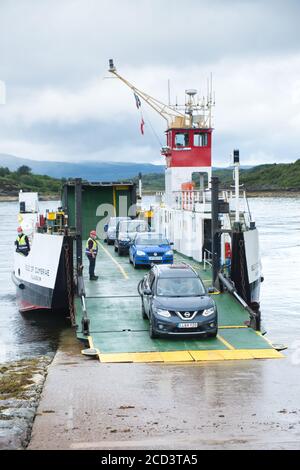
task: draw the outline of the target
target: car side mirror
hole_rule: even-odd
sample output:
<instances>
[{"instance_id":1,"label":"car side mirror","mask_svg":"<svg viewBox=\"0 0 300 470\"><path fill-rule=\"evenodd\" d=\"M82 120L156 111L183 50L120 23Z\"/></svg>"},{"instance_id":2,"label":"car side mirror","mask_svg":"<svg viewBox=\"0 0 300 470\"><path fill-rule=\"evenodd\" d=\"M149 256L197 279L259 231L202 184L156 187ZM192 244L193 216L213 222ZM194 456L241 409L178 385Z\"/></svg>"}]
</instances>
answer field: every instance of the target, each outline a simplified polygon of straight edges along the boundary
<instances>
[{"instance_id":1,"label":"car side mirror","mask_svg":"<svg viewBox=\"0 0 300 470\"><path fill-rule=\"evenodd\" d=\"M152 293L150 288L144 288L143 293L145 295L151 295Z\"/></svg>"},{"instance_id":2,"label":"car side mirror","mask_svg":"<svg viewBox=\"0 0 300 470\"><path fill-rule=\"evenodd\" d=\"M174 245L174 242L170 242L169 245L172 246Z\"/></svg>"}]
</instances>

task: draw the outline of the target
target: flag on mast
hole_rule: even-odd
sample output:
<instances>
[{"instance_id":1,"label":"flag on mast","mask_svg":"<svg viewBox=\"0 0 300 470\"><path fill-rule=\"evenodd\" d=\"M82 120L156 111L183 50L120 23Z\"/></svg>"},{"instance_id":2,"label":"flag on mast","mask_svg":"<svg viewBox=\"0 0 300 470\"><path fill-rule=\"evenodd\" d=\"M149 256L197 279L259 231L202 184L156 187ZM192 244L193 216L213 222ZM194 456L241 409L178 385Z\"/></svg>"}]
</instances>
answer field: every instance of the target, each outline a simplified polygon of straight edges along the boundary
<instances>
[{"instance_id":1,"label":"flag on mast","mask_svg":"<svg viewBox=\"0 0 300 470\"><path fill-rule=\"evenodd\" d=\"M144 123L145 125L143 118L142 116L142 118L140 127L141 131L141 134L144 135Z\"/></svg>"},{"instance_id":2,"label":"flag on mast","mask_svg":"<svg viewBox=\"0 0 300 470\"><path fill-rule=\"evenodd\" d=\"M141 102L139 97L135 92L134 95L136 103L136 107L139 109L141 106Z\"/></svg>"}]
</instances>

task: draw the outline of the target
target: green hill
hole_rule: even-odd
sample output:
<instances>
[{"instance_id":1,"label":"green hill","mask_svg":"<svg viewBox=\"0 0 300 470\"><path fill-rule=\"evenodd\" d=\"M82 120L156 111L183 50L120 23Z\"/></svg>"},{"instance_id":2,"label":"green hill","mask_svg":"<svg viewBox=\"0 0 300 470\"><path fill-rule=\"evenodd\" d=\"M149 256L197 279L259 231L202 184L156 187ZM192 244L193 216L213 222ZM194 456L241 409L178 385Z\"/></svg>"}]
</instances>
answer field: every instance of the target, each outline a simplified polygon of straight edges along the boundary
<instances>
[{"instance_id":1,"label":"green hill","mask_svg":"<svg viewBox=\"0 0 300 470\"><path fill-rule=\"evenodd\" d=\"M241 176L241 183L244 183L246 189L254 191L275 190L296 191L300 191L300 158L296 162L288 164L274 164L260 165L250 169L242 171Z\"/></svg>"},{"instance_id":2,"label":"green hill","mask_svg":"<svg viewBox=\"0 0 300 470\"><path fill-rule=\"evenodd\" d=\"M11 171L5 167L0 167L0 196L17 196L20 190L27 191L37 192L42 195L59 196L62 180L53 178L46 175L36 175L31 173L31 169L24 165L19 167L17 171Z\"/></svg>"},{"instance_id":3,"label":"green hill","mask_svg":"<svg viewBox=\"0 0 300 470\"><path fill-rule=\"evenodd\" d=\"M240 170L240 181L248 192L256 192L269 191L273 192L280 191L300 191L300 159L295 162L287 164L267 164ZM0 167L0 196L18 196L19 190L39 192L40 196L59 196L62 183L65 179L53 178L47 175L41 175L33 174L28 166L22 165L15 171L11 171L6 167ZM142 175L143 190L147 192L160 191L164 190L164 173L146 173ZM213 173L220 178L221 187L227 187L233 184L233 169L215 169ZM137 175L132 181L138 182Z\"/></svg>"},{"instance_id":4,"label":"green hill","mask_svg":"<svg viewBox=\"0 0 300 470\"><path fill-rule=\"evenodd\" d=\"M250 192L275 191L300 191L300 160L295 161L297 162L286 164L269 164L261 165L247 169L240 169L240 183L243 184L245 189ZM164 174L145 174L142 179L143 183L143 189L146 191L156 191L164 190ZM214 176L219 176L221 187L228 187L233 184L233 169L215 169L213 172ZM137 178L133 179L137 182Z\"/></svg>"}]
</instances>

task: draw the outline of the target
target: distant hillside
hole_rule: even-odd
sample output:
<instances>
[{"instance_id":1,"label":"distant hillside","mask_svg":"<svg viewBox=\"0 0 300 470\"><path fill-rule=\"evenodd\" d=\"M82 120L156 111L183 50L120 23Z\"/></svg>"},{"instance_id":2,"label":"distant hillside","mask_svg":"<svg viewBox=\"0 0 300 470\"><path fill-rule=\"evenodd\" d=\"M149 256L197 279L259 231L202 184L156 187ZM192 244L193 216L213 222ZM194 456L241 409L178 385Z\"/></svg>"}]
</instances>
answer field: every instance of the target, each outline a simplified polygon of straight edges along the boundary
<instances>
[{"instance_id":1,"label":"distant hillside","mask_svg":"<svg viewBox=\"0 0 300 470\"><path fill-rule=\"evenodd\" d=\"M56 179L81 177L83 179L90 181L115 181L133 177L140 172L145 173L164 173L164 165L158 165L139 163L103 162L85 161L81 163L56 162L42 161L38 161L17 157L10 155L0 154L0 167L6 167L15 172L20 166L25 165L31 168L33 174L45 174Z\"/></svg>"},{"instance_id":2,"label":"distant hillside","mask_svg":"<svg viewBox=\"0 0 300 470\"><path fill-rule=\"evenodd\" d=\"M254 167L240 169L240 182L247 191L275 191L300 191L300 160L298 160L294 163L284 164L271 164L261 165ZM143 177L143 189L149 191L160 190L164 189L164 174L145 174ZM233 168L222 169L218 168L213 170L214 176L219 176L221 187L227 187L233 184ZM137 177L133 180L137 181Z\"/></svg>"},{"instance_id":3,"label":"distant hillside","mask_svg":"<svg viewBox=\"0 0 300 470\"><path fill-rule=\"evenodd\" d=\"M138 181L138 173L142 171L143 191L164 191L164 167L147 164L101 163L88 162L74 165L62 163L63 171L59 178L52 177L50 165L59 165L51 162L40 162L9 156L0 156L0 196L16 196L21 188L26 191L36 191L43 195L59 195L62 181L68 178L77 176L90 181L108 181L129 180ZM247 191L259 192L266 191L272 192L281 191L300 191L300 159L293 163L285 164L269 164L240 169L240 182ZM233 184L233 168L227 168L223 169L215 168L212 173L220 179L221 187L227 187ZM40 166L40 174L37 174L36 166ZM23 163L12 170L10 169L21 162ZM8 160L10 164L5 165ZM33 163L32 167L28 163Z\"/></svg>"},{"instance_id":4,"label":"distant hillside","mask_svg":"<svg viewBox=\"0 0 300 470\"><path fill-rule=\"evenodd\" d=\"M23 164L17 171L11 171L6 167L0 167L0 196L10 196L14 197L17 196L20 190L33 192L37 192L42 195L53 196L59 196L62 183L62 180L52 178L46 175L36 175L31 173L31 169Z\"/></svg>"},{"instance_id":5,"label":"distant hillside","mask_svg":"<svg viewBox=\"0 0 300 470\"><path fill-rule=\"evenodd\" d=\"M283 164L268 164L256 166L249 169L241 169L240 174L240 183L249 191L300 191L300 159L293 163ZM232 182L232 170L218 170L215 172L215 176L219 176L220 180L223 185L228 184Z\"/></svg>"}]
</instances>

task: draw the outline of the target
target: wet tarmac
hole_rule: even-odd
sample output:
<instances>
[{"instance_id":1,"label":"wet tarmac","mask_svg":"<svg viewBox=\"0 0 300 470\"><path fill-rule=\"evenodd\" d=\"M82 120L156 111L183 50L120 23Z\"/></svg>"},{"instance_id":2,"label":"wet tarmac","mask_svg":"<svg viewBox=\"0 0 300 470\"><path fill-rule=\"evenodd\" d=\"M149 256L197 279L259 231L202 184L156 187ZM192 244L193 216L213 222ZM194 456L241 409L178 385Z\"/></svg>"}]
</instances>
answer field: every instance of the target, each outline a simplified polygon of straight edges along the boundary
<instances>
[{"instance_id":1,"label":"wet tarmac","mask_svg":"<svg viewBox=\"0 0 300 470\"><path fill-rule=\"evenodd\" d=\"M299 398L300 366L294 353L290 353L285 359L236 361L193 364L101 364L97 361L81 355L79 346L70 331L62 336L61 346L50 368L34 425L29 449L300 449L300 402Z\"/></svg>"}]
</instances>

